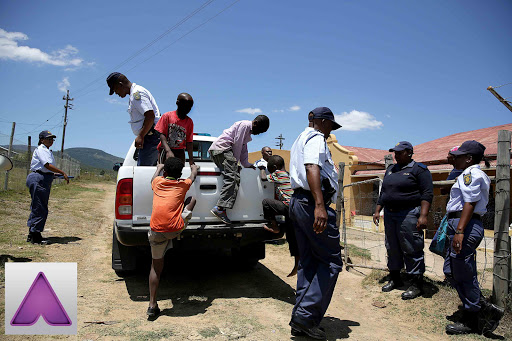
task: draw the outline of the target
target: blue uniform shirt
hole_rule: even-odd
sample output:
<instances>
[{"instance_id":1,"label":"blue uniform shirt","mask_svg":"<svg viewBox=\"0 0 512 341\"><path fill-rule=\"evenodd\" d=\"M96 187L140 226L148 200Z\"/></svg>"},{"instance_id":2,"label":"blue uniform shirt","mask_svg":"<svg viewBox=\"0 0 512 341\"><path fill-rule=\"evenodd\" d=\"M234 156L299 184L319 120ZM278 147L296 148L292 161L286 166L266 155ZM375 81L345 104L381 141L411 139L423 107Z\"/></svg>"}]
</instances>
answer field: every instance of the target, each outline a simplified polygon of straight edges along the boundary
<instances>
[{"instance_id":1,"label":"blue uniform shirt","mask_svg":"<svg viewBox=\"0 0 512 341\"><path fill-rule=\"evenodd\" d=\"M413 161L403 167L401 167L397 164L391 166L387 169L383 180L381 192L378 202L381 206L393 209L405 209L420 206L423 200L427 201L431 203L433 199L433 185L431 173L424 164Z\"/></svg>"},{"instance_id":2,"label":"blue uniform shirt","mask_svg":"<svg viewBox=\"0 0 512 341\"><path fill-rule=\"evenodd\" d=\"M447 212L454 212L461 211L465 202L476 202L474 213L481 214L485 214L489 196L490 178L481 170L479 165L472 165L464 170L460 176L457 179L450 192L450 199L446 207Z\"/></svg>"}]
</instances>

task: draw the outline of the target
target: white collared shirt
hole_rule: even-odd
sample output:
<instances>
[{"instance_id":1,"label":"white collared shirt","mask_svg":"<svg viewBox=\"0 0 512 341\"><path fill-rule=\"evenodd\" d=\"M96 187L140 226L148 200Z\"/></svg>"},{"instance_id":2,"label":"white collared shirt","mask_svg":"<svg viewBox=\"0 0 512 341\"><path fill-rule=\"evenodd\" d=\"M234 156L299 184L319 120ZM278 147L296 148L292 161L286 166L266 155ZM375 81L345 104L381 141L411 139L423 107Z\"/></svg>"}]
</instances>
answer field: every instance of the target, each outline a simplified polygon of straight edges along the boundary
<instances>
[{"instance_id":1,"label":"white collared shirt","mask_svg":"<svg viewBox=\"0 0 512 341\"><path fill-rule=\"evenodd\" d=\"M134 135L138 135L143 126L144 120L145 118L144 113L151 110L153 111L155 115L154 124L156 124L161 116L157 105L155 100L149 91L143 87L134 83L133 82L130 90L130 94L128 112L130 116L130 121L127 123L130 123Z\"/></svg>"},{"instance_id":2,"label":"white collared shirt","mask_svg":"<svg viewBox=\"0 0 512 341\"><path fill-rule=\"evenodd\" d=\"M41 171L47 173L54 173L45 167L46 163L54 165L55 161L51 150L48 149L45 145L41 143L34 151L31 161L30 170L33 171Z\"/></svg>"},{"instance_id":3,"label":"white collared shirt","mask_svg":"<svg viewBox=\"0 0 512 341\"><path fill-rule=\"evenodd\" d=\"M472 203L476 202L474 212L481 215L487 212L486 207L488 203L489 196L490 180L488 176L481 170L479 165L472 165L464 170L457 178L455 183L452 187L450 193L450 199L446 207L447 212L453 212L462 211L464 203L468 202Z\"/></svg>"},{"instance_id":4,"label":"white collared shirt","mask_svg":"<svg viewBox=\"0 0 512 341\"><path fill-rule=\"evenodd\" d=\"M328 178L331 185L336 191L331 201L336 201L338 186L338 175L324 136L322 133L308 126L299 136L295 141L292 147L290 154L291 158L290 163L290 174L291 186L293 189L302 188L309 191L310 189L307 179L305 164L317 164L320 168L320 172L321 180Z\"/></svg>"}]
</instances>

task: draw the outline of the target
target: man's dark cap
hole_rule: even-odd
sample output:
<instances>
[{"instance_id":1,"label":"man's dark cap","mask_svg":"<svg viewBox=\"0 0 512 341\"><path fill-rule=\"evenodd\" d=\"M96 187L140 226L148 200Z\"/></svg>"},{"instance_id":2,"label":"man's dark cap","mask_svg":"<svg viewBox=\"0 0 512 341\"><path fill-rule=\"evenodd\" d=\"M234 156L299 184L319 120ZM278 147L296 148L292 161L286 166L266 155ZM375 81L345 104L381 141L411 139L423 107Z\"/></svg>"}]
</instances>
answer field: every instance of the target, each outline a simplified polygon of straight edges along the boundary
<instances>
[{"instance_id":1,"label":"man's dark cap","mask_svg":"<svg viewBox=\"0 0 512 341\"><path fill-rule=\"evenodd\" d=\"M326 107L318 107L309 112L313 114L313 119L325 119L329 120L333 122L333 126L332 130L336 130L342 127L342 126L335 121L334 115L330 109Z\"/></svg>"},{"instance_id":2,"label":"man's dark cap","mask_svg":"<svg viewBox=\"0 0 512 341\"><path fill-rule=\"evenodd\" d=\"M395 147L389 149L389 152L401 151L407 149L413 151L413 147L411 143L407 141L399 141L395 146Z\"/></svg>"},{"instance_id":3,"label":"man's dark cap","mask_svg":"<svg viewBox=\"0 0 512 341\"><path fill-rule=\"evenodd\" d=\"M51 131L46 130L39 132L39 138L40 140L51 137L54 138L56 138L57 137L50 132Z\"/></svg>"},{"instance_id":4,"label":"man's dark cap","mask_svg":"<svg viewBox=\"0 0 512 341\"><path fill-rule=\"evenodd\" d=\"M477 141L473 140L469 140L462 143L458 149L454 151L453 151L448 152L453 155L463 155L467 154L478 155L484 155L484 150L485 152L486 147Z\"/></svg>"},{"instance_id":5,"label":"man's dark cap","mask_svg":"<svg viewBox=\"0 0 512 341\"><path fill-rule=\"evenodd\" d=\"M116 84L117 84L119 79L122 74L118 72L113 72L107 77L106 81L110 89L109 94L110 95L112 95L114 92L114 88Z\"/></svg>"}]
</instances>

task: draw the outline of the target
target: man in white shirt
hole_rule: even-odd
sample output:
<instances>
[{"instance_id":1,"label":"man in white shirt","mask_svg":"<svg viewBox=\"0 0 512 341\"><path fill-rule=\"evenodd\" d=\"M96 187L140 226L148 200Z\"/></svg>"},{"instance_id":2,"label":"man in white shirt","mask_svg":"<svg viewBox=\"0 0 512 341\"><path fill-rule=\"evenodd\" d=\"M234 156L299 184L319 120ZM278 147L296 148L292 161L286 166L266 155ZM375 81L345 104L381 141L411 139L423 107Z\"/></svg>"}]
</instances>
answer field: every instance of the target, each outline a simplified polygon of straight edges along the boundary
<instances>
[{"instance_id":1,"label":"man in white shirt","mask_svg":"<svg viewBox=\"0 0 512 341\"><path fill-rule=\"evenodd\" d=\"M157 147L160 135L154 128L161 115L155 100L149 91L143 87L129 81L126 76L118 72L113 72L108 76L106 80L110 90L109 95L115 93L122 98L129 94L129 103L128 112L131 118L129 122L135 137L135 147L139 150L137 166L152 166L156 165L158 154Z\"/></svg>"},{"instance_id":2,"label":"man in white shirt","mask_svg":"<svg viewBox=\"0 0 512 341\"><path fill-rule=\"evenodd\" d=\"M313 110L310 114L310 125L298 136L291 149L290 174L291 186L294 190L290 203L290 217L294 226L300 257L297 278L296 303L293 309L290 323L292 335L297 336L305 334L316 339L325 339L326 335L319 325L330 302L339 273L342 269L342 264L339 231L336 226L336 212L328 205L336 199L338 187L338 175L333 163L331 155L326 143L331 131L341 127L335 120L330 108L320 107Z\"/></svg>"},{"instance_id":3,"label":"man in white shirt","mask_svg":"<svg viewBox=\"0 0 512 341\"><path fill-rule=\"evenodd\" d=\"M264 169L267 175L271 173L268 172L267 165L269 159L272 155L272 150L270 147L266 146L261 149L262 158L256 161L253 165L258 168L263 169Z\"/></svg>"}]
</instances>

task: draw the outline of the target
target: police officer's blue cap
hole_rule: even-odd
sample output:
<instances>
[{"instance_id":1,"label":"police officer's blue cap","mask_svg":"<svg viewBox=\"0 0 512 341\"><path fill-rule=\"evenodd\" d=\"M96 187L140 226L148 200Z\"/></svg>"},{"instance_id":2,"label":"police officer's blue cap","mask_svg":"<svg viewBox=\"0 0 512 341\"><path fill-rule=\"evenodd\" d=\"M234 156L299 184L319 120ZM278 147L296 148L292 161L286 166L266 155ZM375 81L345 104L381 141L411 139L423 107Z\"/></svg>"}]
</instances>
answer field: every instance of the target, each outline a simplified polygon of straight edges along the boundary
<instances>
[{"instance_id":1,"label":"police officer's blue cap","mask_svg":"<svg viewBox=\"0 0 512 341\"><path fill-rule=\"evenodd\" d=\"M477 141L473 140L468 140L461 144L459 148L458 149L454 151L453 151L448 152L453 155L463 155L467 154L478 155L484 155L484 150L485 152L486 147Z\"/></svg>"},{"instance_id":2,"label":"police officer's blue cap","mask_svg":"<svg viewBox=\"0 0 512 341\"><path fill-rule=\"evenodd\" d=\"M310 114L313 114L312 119L325 119L329 120L333 122L333 126L332 130L336 130L342 127L342 126L335 121L334 115L330 109L326 107L317 107L310 112Z\"/></svg>"},{"instance_id":3,"label":"police officer's blue cap","mask_svg":"<svg viewBox=\"0 0 512 341\"><path fill-rule=\"evenodd\" d=\"M393 148L389 149L389 152L401 151L407 149L413 151L413 147L411 143L407 141L399 141Z\"/></svg>"},{"instance_id":4,"label":"police officer's blue cap","mask_svg":"<svg viewBox=\"0 0 512 341\"><path fill-rule=\"evenodd\" d=\"M54 138L56 138L57 137L50 132L51 131L46 130L39 132L39 138L40 140L51 137Z\"/></svg>"},{"instance_id":5,"label":"police officer's blue cap","mask_svg":"<svg viewBox=\"0 0 512 341\"><path fill-rule=\"evenodd\" d=\"M117 72L113 72L107 77L106 81L110 89L109 94L110 95L112 95L114 92L114 88L117 83L118 83L119 79L122 75L121 73Z\"/></svg>"}]
</instances>

